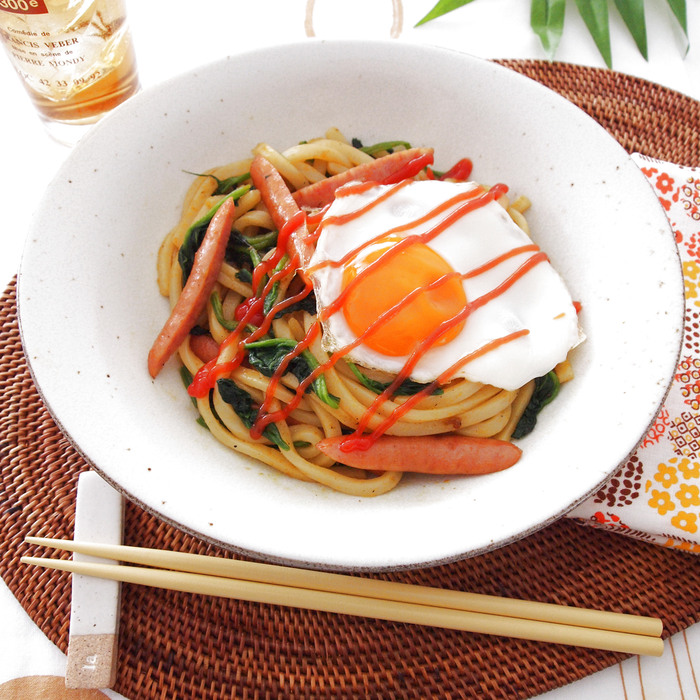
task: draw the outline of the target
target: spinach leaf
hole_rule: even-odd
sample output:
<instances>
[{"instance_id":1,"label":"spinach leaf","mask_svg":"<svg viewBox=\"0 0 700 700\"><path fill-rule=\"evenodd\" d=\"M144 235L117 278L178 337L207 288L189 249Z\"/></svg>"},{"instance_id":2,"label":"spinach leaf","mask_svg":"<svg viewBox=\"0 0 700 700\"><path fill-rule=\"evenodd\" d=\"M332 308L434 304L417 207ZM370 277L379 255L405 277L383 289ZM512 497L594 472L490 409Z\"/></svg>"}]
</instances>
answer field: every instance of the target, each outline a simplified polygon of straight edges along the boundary
<instances>
[{"instance_id":1,"label":"spinach leaf","mask_svg":"<svg viewBox=\"0 0 700 700\"><path fill-rule=\"evenodd\" d=\"M247 244L258 250L264 250L266 251L276 246L279 231L273 230L265 233L254 236L243 237Z\"/></svg>"},{"instance_id":2,"label":"spinach leaf","mask_svg":"<svg viewBox=\"0 0 700 700\"><path fill-rule=\"evenodd\" d=\"M238 231L234 229L231 233L225 252L225 258L226 262L242 270L254 267L260 261L260 256L257 249L249 243L249 239L245 237Z\"/></svg>"},{"instance_id":3,"label":"spinach leaf","mask_svg":"<svg viewBox=\"0 0 700 700\"><path fill-rule=\"evenodd\" d=\"M315 315L317 311L315 295L311 292L309 295L285 308L277 312L274 317L275 320L281 318L286 315L299 311L305 311L311 315Z\"/></svg>"},{"instance_id":4,"label":"spinach leaf","mask_svg":"<svg viewBox=\"0 0 700 700\"><path fill-rule=\"evenodd\" d=\"M357 379L367 388L377 394L381 394L384 390L390 386L390 383L383 383L369 378L353 363L346 360L346 362ZM413 395L426 388L427 385L416 382L410 379L405 379L394 393L394 396L402 396ZM445 392L440 387L436 387L431 393L431 395L441 395Z\"/></svg>"},{"instance_id":5,"label":"spinach leaf","mask_svg":"<svg viewBox=\"0 0 700 700\"><path fill-rule=\"evenodd\" d=\"M398 140L397 141L381 142L364 148L363 150L367 153L371 155L376 152L385 150L392 154L396 148L401 147L407 150L412 148L411 143L406 141Z\"/></svg>"},{"instance_id":6,"label":"spinach leaf","mask_svg":"<svg viewBox=\"0 0 700 700\"><path fill-rule=\"evenodd\" d=\"M180 376L185 388L188 388L191 384L193 380L193 376L186 366L182 365L180 369ZM209 428L201 415L198 414L196 421L197 423L209 431ZM196 398L192 397L191 396L191 400L194 407L198 410L197 402Z\"/></svg>"},{"instance_id":7,"label":"spinach leaf","mask_svg":"<svg viewBox=\"0 0 700 700\"><path fill-rule=\"evenodd\" d=\"M297 345L295 340L284 338L270 338L245 344L250 364L262 374L268 377L272 376L284 359ZM310 351L305 350L289 362L288 369L300 382L304 381L318 365L317 360ZM334 408L339 407L339 399L328 392L324 376L320 375L312 383L310 387L324 403Z\"/></svg>"},{"instance_id":8,"label":"spinach leaf","mask_svg":"<svg viewBox=\"0 0 700 700\"><path fill-rule=\"evenodd\" d=\"M527 436L535 427L539 412L557 396L560 388L560 383L555 371L550 371L549 373L535 380L535 388L532 396L512 435L515 440Z\"/></svg>"},{"instance_id":9,"label":"spinach leaf","mask_svg":"<svg viewBox=\"0 0 700 700\"><path fill-rule=\"evenodd\" d=\"M213 195L222 195L229 194L243 182L250 179L250 173L245 173L237 176L233 176L225 179L221 179L210 173L196 173L188 171L184 171L189 174L201 177L209 177L215 180L217 184L217 188L213 193Z\"/></svg>"},{"instance_id":10,"label":"spinach leaf","mask_svg":"<svg viewBox=\"0 0 700 700\"><path fill-rule=\"evenodd\" d=\"M369 155L373 155L378 152L383 151L393 152L395 148L402 146L407 149L411 148L411 144L408 142L399 140L395 141L380 142L369 146L363 146L360 141L353 139L353 145Z\"/></svg>"},{"instance_id":11,"label":"spinach leaf","mask_svg":"<svg viewBox=\"0 0 700 700\"><path fill-rule=\"evenodd\" d=\"M199 221L189 228L184 238L183 243L178 252L178 262L182 270L183 276L183 284L185 283L191 271L196 253L200 246L205 236L209 221Z\"/></svg>"},{"instance_id":12,"label":"spinach leaf","mask_svg":"<svg viewBox=\"0 0 700 700\"><path fill-rule=\"evenodd\" d=\"M244 390L237 386L233 380L225 378L217 380L217 387L223 400L230 405L246 427L250 429L254 425L258 412L254 409L252 397ZM263 435L269 439L282 450L289 450L289 446L281 437L279 430L275 424L272 423L263 430Z\"/></svg>"},{"instance_id":13,"label":"spinach leaf","mask_svg":"<svg viewBox=\"0 0 700 700\"><path fill-rule=\"evenodd\" d=\"M236 274L236 278L245 283L252 284L252 275L251 271L245 268L241 268Z\"/></svg>"},{"instance_id":14,"label":"spinach leaf","mask_svg":"<svg viewBox=\"0 0 700 700\"><path fill-rule=\"evenodd\" d=\"M202 217L191 225L184 237L183 242L178 252L178 261L183 273L183 284L187 279L191 271L195 256L203 240L210 222L220 207L226 199L231 198L235 202L244 194L251 189L249 185L237 189L215 205Z\"/></svg>"},{"instance_id":15,"label":"spinach leaf","mask_svg":"<svg viewBox=\"0 0 700 700\"><path fill-rule=\"evenodd\" d=\"M263 304L263 312L266 317L277 301L278 294L279 292L280 282L276 281L273 285L270 291L266 297ZM285 266L289 260L288 256L284 254L274 269L273 274L281 271Z\"/></svg>"},{"instance_id":16,"label":"spinach leaf","mask_svg":"<svg viewBox=\"0 0 700 700\"><path fill-rule=\"evenodd\" d=\"M217 182L217 189L214 194L224 195L232 193L243 182L250 179L250 173L244 173L244 174L227 178L223 180L216 178Z\"/></svg>"},{"instance_id":17,"label":"spinach leaf","mask_svg":"<svg viewBox=\"0 0 700 700\"><path fill-rule=\"evenodd\" d=\"M244 236L239 232L234 230L231 237L228 248L228 252L233 256L242 253L247 255L250 248L260 251L266 251L271 249L276 246L278 234L278 231L271 231L254 236Z\"/></svg>"}]
</instances>

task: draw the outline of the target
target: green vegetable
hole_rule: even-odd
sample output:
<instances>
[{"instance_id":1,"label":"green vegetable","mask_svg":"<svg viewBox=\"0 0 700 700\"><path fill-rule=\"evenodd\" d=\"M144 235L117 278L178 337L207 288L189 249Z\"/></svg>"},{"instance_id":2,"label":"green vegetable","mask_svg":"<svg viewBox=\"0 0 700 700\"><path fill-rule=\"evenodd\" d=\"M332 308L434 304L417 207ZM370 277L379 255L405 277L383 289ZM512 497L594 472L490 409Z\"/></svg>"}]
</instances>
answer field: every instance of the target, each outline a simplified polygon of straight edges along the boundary
<instances>
[{"instance_id":1,"label":"green vegetable","mask_svg":"<svg viewBox=\"0 0 700 700\"><path fill-rule=\"evenodd\" d=\"M304 311L314 316L317 312L315 295L311 292L309 295L285 308L277 312L274 317L275 320L281 318L286 315L299 311Z\"/></svg>"},{"instance_id":2,"label":"green vegetable","mask_svg":"<svg viewBox=\"0 0 700 700\"><path fill-rule=\"evenodd\" d=\"M235 249L247 253L249 246L259 251L264 250L268 250L276 246L278 234L278 231L271 231L255 236L244 236L236 231L231 242Z\"/></svg>"},{"instance_id":3,"label":"green vegetable","mask_svg":"<svg viewBox=\"0 0 700 700\"><path fill-rule=\"evenodd\" d=\"M182 365L180 369L180 376L185 388L188 388L191 384L193 380L193 376L186 366ZM200 414L195 421L203 427L208 430L209 430L208 426ZM192 397L191 396L191 400L195 408L198 408L196 398Z\"/></svg>"},{"instance_id":4,"label":"green vegetable","mask_svg":"<svg viewBox=\"0 0 700 700\"><path fill-rule=\"evenodd\" d=\"M539 412L557 396L560 388L560 383L555 371L550 371L549 373L535 380L535 388L532 396L512 435L515 440L527 436L535 427Z\"/></svg>"},{"instance_id":5,"label":"green vegetable","mask_svg":"<svg viewBox=\"0 0 700 700\"><path fill-rule=\"evenodd\" d=\"M298 344L295 340L284 338L270 338L245 344L245 348L248 352L248 359L251 365L265 376L269 377L273 375L284 359ZM307 349L290 361L288 369L300 382L304 381L319 364L311 352ZM320 375L312 383L310 387L324 403L334 408L339 407L339 399L329 393L324 376Z\"/></svg>"},{"instance_id":6,"label":"green vegetable","mask_svg":"<svg viewBox=\"0 0 700 700\"><path fill-rule=\"evenodd\" d=\"M234 320L229 320L224 317L221 299L217 291L214 291L210 297L210 302L217 320L226 330L233 331L238 326L238 322Z\"/></svg>"},{"instance_id":7,"label":"green vegetable","mask_svg":"<svg viewBox=\"0 0 700 700\"><path fill-rule=\"evenodd\" d=\"M257 416L257 411L254 409L252 397L244 390L237 386L235 382L230 379L224 378L217 380L217 387L223 400L230 405L246 427L249 429L253 427ZM289 450L289 446L281 437L279 430L275 424L271 423L264 430L262 434L276 445L283 450Z\"/></svg>"},{"instance_id":8,"label":"green vegetable","mask_svg":"<svg viewBox=\"0 0 700 700\"><path fill-rule=\"evenodd\" d=\"M253 239L243 236L240 232L234 229L231 234L226 248L225 257L226 262L242 270L250 268L250 272L260 262L261 257L262 248L253 244L258 242Z\"/></svg>"},{"instance_id":9,"label":"green vegetable","mask_svg":"<svg viewBox=\"0 0 700 700\"><path fill-rule=\"evenodd\" d=\"M367 388L377 394L381 394L384 390L390 386L390 383L383 383L369 378L353 363L346 360L346 362L357 379ZM406 378L401 384L394 393L394 396L409 395L415 394L426 388L427 384L422 384ZM439 387L436 387L431 393L433 395L441 395L445 392Z\"/></svg>"},{"instance_id":10,"label":"green vegetable","mask_svg":"<svg viewBox=\"0 0 700 700\"><path fill-rule=\"evenodd\" d=\"M279 292L280 283L278 279L273 285L270 291L266 297L263 304L263 312L266 317L277 301L277 297ZM274 273L280 272L287 263L289 259L285 253L282 257L274 269Z\"/></svg>"},{"instance_id":11,"label":"green vegetable","mask_svg":"<svg viewBox=\"0 0 700 700\"><path fill-rule=\"evenodd\" d=\"M402 146L407 149L411 149L411 143L404 141L392 141L382 142L369 146L363 146L360 140L354 139L352 141L353 145L369 155L373 155L378 152L383 151L388 151L390 154L397 147Z\"/></svg>"},{"instance_id":12,"label":"green vegetable","mask_svg":"<svg viewBox=\"0 0 700 700\"><path fill-rule=\"evenodd\" d=\"M218 202L201 218L192 224L186 233L181 247L178 253L178 261L183 273L183 284L187 279L191 271L195 256L203 240L210 222L220 207L226 199L231 198L235 202L244 194L252 188L248 185L239 188Z\"/></svg>"},{"instance_id":13,"label":"green vegetable","mask_svg":"<svg viewBox=\"0 0 700 700\"><path fill-rule=\"evenodd\" d=\"M252 281L252 274L250 270L243 268L238 271L235 276L242 282L250 284Z\"/></svg>"},{"instance_id":14,"label":"green vegetable","mask_svg":"<svg viewBox=\"0 0 700 700\"><path fill-rule=\"evenodd\" d=\"M213 193L213 195L223 195L231 193L241 183L250 179L250 173L245 173L241 175L230 177L222 180L214 175L207 173L195 173L188 171L184 171L189 174L201 177L209 177L215 180L217 184L217 188Z\"/></svg>"}]
</instances>

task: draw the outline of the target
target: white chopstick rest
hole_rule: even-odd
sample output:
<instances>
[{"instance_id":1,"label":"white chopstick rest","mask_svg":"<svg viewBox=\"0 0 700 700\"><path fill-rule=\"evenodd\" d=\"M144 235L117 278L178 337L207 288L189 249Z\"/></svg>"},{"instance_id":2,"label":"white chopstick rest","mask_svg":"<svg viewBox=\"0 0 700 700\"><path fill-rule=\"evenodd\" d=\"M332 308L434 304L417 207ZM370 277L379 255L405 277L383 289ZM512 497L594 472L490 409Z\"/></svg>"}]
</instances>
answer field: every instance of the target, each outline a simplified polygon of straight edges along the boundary
<instances>
[{"instance_id":1,"label":"white chopstick rest","mask_svg":"<svg viewBox=\"0 0 700 700\"><path fill-rule=\"evenodd\" d=\"M117 581L105 580L78 574L72 576L72 599L69 642L66 675L66 688L109 688L115 683L116 675L121 584ZM122 544L124 499L95 472L84 472L79 476L76 506L75 529L75 539L93 542ZM73 553L74 561L104 563L104 559Z\"/></svg>"}]
</instances>

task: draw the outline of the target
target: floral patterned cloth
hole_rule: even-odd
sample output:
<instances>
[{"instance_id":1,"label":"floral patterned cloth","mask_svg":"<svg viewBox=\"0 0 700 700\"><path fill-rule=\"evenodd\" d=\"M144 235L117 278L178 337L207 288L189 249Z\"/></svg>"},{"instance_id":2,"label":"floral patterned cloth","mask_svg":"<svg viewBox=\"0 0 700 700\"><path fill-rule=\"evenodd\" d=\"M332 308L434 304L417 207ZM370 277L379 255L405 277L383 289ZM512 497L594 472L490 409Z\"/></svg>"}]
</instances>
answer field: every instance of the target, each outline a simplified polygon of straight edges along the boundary
<instances>
[{"instance_id":1,"label":"floral patterned cloth","mask_svg":"<svg viewBox=\"0 0 700 700\"><path fill-rule=\"evenodd\" d=\"M625 534L643 540L700 554L700 169L683 167L636 154L632 157L650 181L669 219L678 247L684 273L686 298L685 333L678 368L667 399L655 422L634 454L598 492L569 513L568 517L589 525Z\"/></svg>"}]
</instances>

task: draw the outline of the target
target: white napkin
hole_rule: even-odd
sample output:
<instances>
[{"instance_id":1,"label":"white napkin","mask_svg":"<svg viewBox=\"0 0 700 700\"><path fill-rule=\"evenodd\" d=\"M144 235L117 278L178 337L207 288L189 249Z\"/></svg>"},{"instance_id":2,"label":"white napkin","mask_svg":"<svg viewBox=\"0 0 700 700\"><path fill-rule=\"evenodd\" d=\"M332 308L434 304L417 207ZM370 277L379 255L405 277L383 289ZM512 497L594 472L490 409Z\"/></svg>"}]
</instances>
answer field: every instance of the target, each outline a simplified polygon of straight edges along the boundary
<instances>
[{"instance_id":1,"label":"white napkin","mask_svg":"<svg viewBox=\"0 0 700 700\"><path fill-rule=\"evenodd\" d=\"M678 247L685 279L686 307L684 338L678 368L666 401L655 422L634 454L598 492L568 514L570 518L586 524L624 534L645 541L700 554L700 169L681 166L634 154L633 159L648 178L668 216Z\"/></svg>"}]
</instances>

